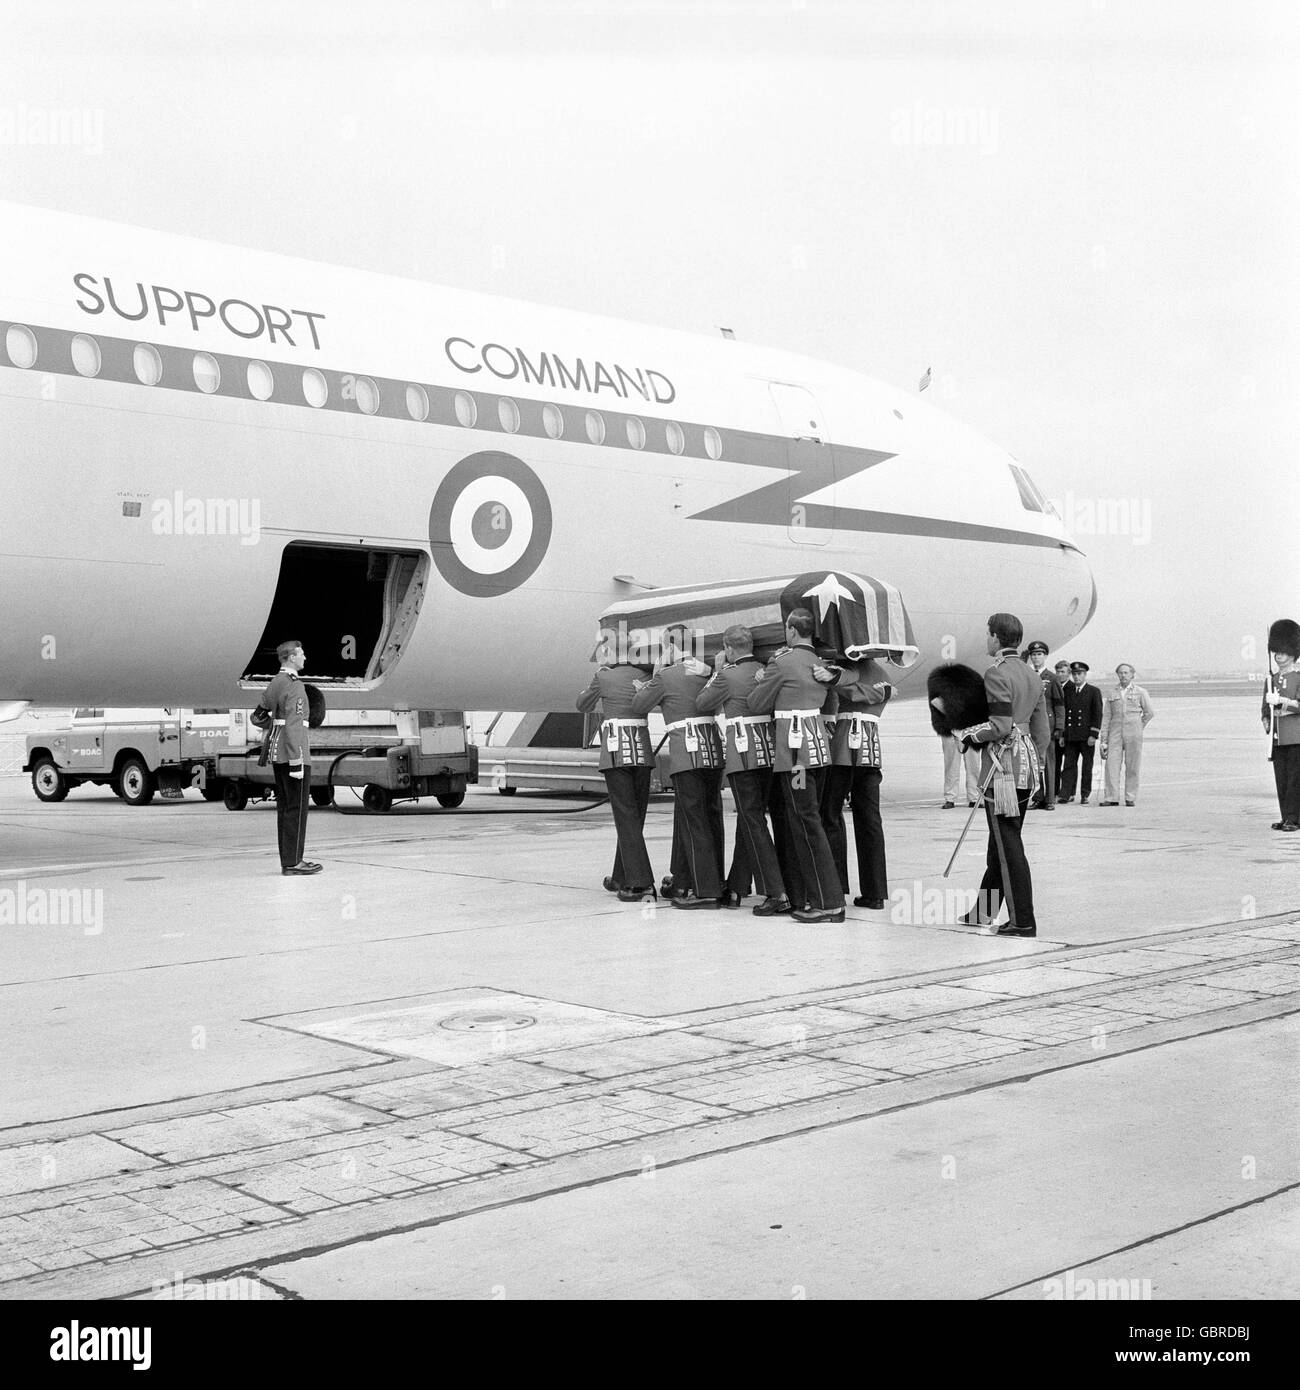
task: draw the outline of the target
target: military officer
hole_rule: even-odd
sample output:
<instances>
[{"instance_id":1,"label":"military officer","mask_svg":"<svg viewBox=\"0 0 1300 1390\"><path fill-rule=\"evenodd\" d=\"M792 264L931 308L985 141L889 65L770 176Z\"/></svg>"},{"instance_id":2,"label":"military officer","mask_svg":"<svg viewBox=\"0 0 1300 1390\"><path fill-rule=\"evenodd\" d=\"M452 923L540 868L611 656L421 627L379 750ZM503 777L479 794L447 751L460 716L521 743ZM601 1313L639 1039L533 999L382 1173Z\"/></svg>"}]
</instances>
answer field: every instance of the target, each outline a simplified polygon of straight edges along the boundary
<instances>
[{"instance_id":1,"label":"military officer","mask_svg":"<svg viewBox=\"0 0 1300 1390\"><path fill-rule=\"evenodd\" d=\"M738 624L727 627L723 635L724 645L713 676L697 698L697 709L702 712L721 712L724 729L726 773L736 807L736 865L732 872L733 879L742 869L752 872L754 883L765 899L751 910L758 916L783 915L791 911L766 814L774 767L774 720L770 714L752 715L748 698L762 665L754 655L752 633L748 627Z\"/></svg>"},{"instance_id":2,"label":"military officer","mask_svg":"<svg viewBox=\"0 0 1300 1390\"><path fill-rule=\"evenodd\" d=\"M1130 663L1121 663L1116 669L1117 684L1105 697L1099 747L1105 768L1105 785L1103 806L1118 806L1122 793L1126 807L1134 806L1139 787L1142 748L1145 727L1155 715L1147 691L1134 682L1135 669Z\"/></svg>"},{"instance_id":3,"label":"military officer","mask_svg":"<svg viewBox=\"0 0 1300 1390\"><path fill-rule=\"evenodd\" d=\"M718 909L721 900L723 852L719 793L724 759L721 741L714 718L700 714L695 703L710 674L710 668L670 642L650 681L638 682L629 707L634 715L646 715L655 708L661 708L668 734L669 765L674 791L674 834L691 886L670 899L676 909Z\"/></svg>"},{"instance_id":4,"label":"military officer","mask_svg":"<svg viewBox=\"0 0 1300 1390\"><path fill-rule=\"evenodd\" d=\"M638 901L655 896L654 877L644 839L644 824L650 793L653 759L646 718L630 712L636 681L650 676L652 668L625 661L599 666L587 688L577 698L577 708L585 713L601 707L599 766L608 788L617 841L612 873L604 880L605 889L616 893L621 901Z\"/></svg>"},{"instance_id":5,"label":"military officer","mask_svg":"<svg viewBox=\"0 0 1300 1390\"><path fill-rule=\"evenodd\" d=\"M1080 793L1079 804L1087 804L1090 796L1096 745L1099 739L1103 713L1103 703L1100 690L1086 682L1089 669L1087 662L1075 661L1070 664L1071 683L1063 689L1065 714L1063 776L1058 801L1064 805L1072 802L1077 785ZM1079 761L1082 760L1082 777L1079 781Z\"/></svg>"},{"instance_id":6,"label":"military officer","mask_svg":"<svg viewBox=\"0 0 1300 1390\"><path fill-rule=\"evenodd\" d=\"M284 875L311 875L322 871L322 864L303 859L309 801L310 769L307 729L309 699L299 675L305 664L305 653L300 642L287 640L276 648L281 669L264 691L257 707L264 721L269 718L268 751L274 774L280 863Z\"/></svg>"},{"instance_id":7,"label":"military officer","mask_svg":"<svg viewBox=\"0 0 1300 1390\"><path fill-rule=\"evenodd\" d=\"M1047 741L1046 691L1042 682L1017 656L1024 629L1016 616L997 612L988 619L987 651L996 658L984 677L989 714L988 721L954 732L958 738L982 749L982 783L991 775L983 802L989 831L986 867L975 907L961 919L966 925L995 923L1004 901L1010 918L995 934L1022 937L1036 937L1031 875L1022 840L1023 817L1039 780L1037 748Z\"/></svg>"},{"instance_id":8,"label":"military officer","mask_svg":"<svg viewBox=\"0 0 1300 1390\"><path fill-rule=\"evenodd\" d=\"M815 621L808 609L796 608L788 615L785 628L787 648L775 655L747 698L752 714L775 713L775 773L784 812L785 830L801 880L796 901L802 900L791 916L802 922L844 922L844 895L820 815L816 773L830 764L830 743L821 710L827 699L827 689L813 677L813 668L823 664L810 643Z\"/></svg>"},{"instance_id":9,"label":"military officer","mask_svg":"<svg viewBox=\"0 0 1300 1390\"><path fill-rule=\"evenodd\" d=\"M1064 693L1053 671L1046 666L1047 645L1040 640L1034 640L1026 647L1026 660L1043 681L1048 697L1047 709L1049 724L1047 744L1038 750L1043 774L1043 785L1031 802L1032 809L1055 810L1057 788L1056 763L1057 736L1064 731Z\"/></svg>"},{"instance_id":10,"label":"military officer","mask_svg":"<svg viewBox=\"0 0 1300 1390\"><path fill-rule=\"evenodd\" d=\"M1063 786L1064 773L1065 709L1065 693L1071 684L1069 663L1063 659L1055 664L1053 671L1057 685L1061 691L1060 722L1055 728L1052 737L1050 750L1053 778L1058 800Z\"/></svg>"},{"instance_id":11,"label":"military officer","mask_svg":"<svg viewBox=\"0 0 1300 1390\"><path fill-rule=\"evenodd\" d=\"M1272 623L1269 633L1269 650L1277 665L1277 673L1270 681L1260 710L1266 732L1270 737L1270 759L1273 765L1281 819L1270 826L1274 830L1288 832L1300 831L1300 663L1300 623L1283 619Z\"/></svg>"}]
</instances>

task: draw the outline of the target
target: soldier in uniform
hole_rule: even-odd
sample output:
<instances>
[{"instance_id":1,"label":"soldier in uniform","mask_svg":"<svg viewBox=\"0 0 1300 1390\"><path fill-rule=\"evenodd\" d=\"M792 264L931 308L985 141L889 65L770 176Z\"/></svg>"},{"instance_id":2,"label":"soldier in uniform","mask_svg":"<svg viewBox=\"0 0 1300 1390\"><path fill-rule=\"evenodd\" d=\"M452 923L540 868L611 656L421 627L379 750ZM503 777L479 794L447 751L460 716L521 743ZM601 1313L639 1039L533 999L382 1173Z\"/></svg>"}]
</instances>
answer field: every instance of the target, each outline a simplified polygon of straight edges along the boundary
<instances>
[{"instance_id":1,"label":"soldier in uniform","mask_svg":"<svg viewBox=\"0 0 1300 1390\"><path fill-rule=\"evenodd\" d=\"M1017 657L1023 629L1018 617L998 612L989 617L987 652L996 659L984 676L989 715L988 721L954 732L963 743L982 748L982 783L993 773L983 799L989 831L986 867L975 907L960 919L966 925L994 923L1005 900L1010 920L996 935L1036 937L1031 875L1022 840L1023 818L1039 779L1037 748L1045 743L1047 734L1046 692L1042 680Z\"/></svg>"},{"instance_id":2,"label":"soldier in uniform","mask_svg":"<svg viewBox=\"0 0 1300 1390\"><path fill-rule=\"evenodd\" d=\"M1060 746L1056 738L1064 729L1064 693L1053 671L1046 666L1047 645L1040 640L1034 640L1026 647L1026 660L1043 681L1048 697L1047 709L1049 724L1047 744L1038 750L1043 773L1043 785L1031 802L1031 809L1055 810L1057 785L1056 772L1056 749Z\"/></svg>"},{"instance_id":3,"label":"soldier in uniform","mask_svg":"<svg viewBox=\"0 0 1300 1390\"><path fill-rule=\"evenodd\" d=\"M854 898L855 906L881 911L888 892L884 837L879 806L882 769L878 719L893 691L883 669L872 659L852 665L826 665L814 669L814 677L832 685L837 709L828 721L832 741L831 766L827 769L821 800L822 819L844 893L848 895L847 839L843 814L844 796L850 795L861 895Z\"/></svg>"},{"instance_id":4,"label":"soldier in uniform","mask_svg":"<svg viewBox=\"0 0 1300 1390\"><path fill-rule=\"evenodd\" d=\"M274 772L280 861L284 875L308 875L322 872L322 864L303 859L309 799L310 769L307 727L310 700L298 675L305 665L305 654L300 641L283 642L276 648L281 669L263 693L258 706L264 720L269 718L268 751Z\"/></svg>"},{"instance_id":5,"label":"soldier in uniform","mask_svg":"<svg viewBox=\"0 0 1300 1390\"><path fill-rule=\"evenodd\" d=\"M1281 819L1270 826L1274 830L1288 832L1300 831L1300 664L1300 625L1292 620L1279 620L1270 625L1268 650L1276 660L1277 674L1271 678L1260 709L1265 731L1270 737L1270 759L1273 765Z\"/></svg>"},{"instance_id":6,"label":"soldier in uniform","mask_svg":"<svg viewBox=\"0 0 1300 1390\"><path fill-rule=\"evenodd\" d=\"M654 898L654 877L644 839L644 823L649 800L653 760L646 718L630 712L636 681L650 675L650 667L625 662L599 666L589 686L577 697L577 708L585 713L601 707L599 766L608 788L617 841L612 873L604 880L604 887L626 902Z\"/></svg>"},{"instance_id":7,"label":"soldier in uniform","mask_svg":"<svg viewBox=\"0 0 1300 1390\"><path fill-rule=\"evenodd\" d=\"M797 607L787 616L785 631L787 648L776 653L747 698L752 714L775 713L775 772L784 811L784 825L802 886L787 885L800 905L792 914L795 920L806 922L844 922L844 893L820 816L816 771L830 764L830 742L821 712L827 698L826 688L814 678L813 668L822 664L810 641L815 622L809 610Z\"/></svg>"},{"instance_id":8,"label":"soldier in uniform","mask_svg":"<svg viewBox=\"0 0 1300 1390\"><path fill-rule=\"evenodd\" d=\"M736 859L727 891L732 892L731 882L741 872L751 872L758 891L764 894L764 901L751 910L758 916L782 915L791 911L766 814L774 767L774 722L771 716L751 714L748 699L761 665L753 653L752 633L748 627L739 624L728 627L723 634L724 650L719 655L715 672L696 700L700 712L721 712L724 730L726 773L736 807Z\"/></svg>"},{"instance_id":9,"label":"soldier in uniform","mask_svg":"<svg viewBox=\"0 0 1300 1390\"><path fill-rule=\"evenodd\" d=\"M674 838L691 886L685 892L675 892L671 899L674 909L718 909L723 890L722 871L724 860L719 794L724 760L721 741L714 718L700 715L696 701L710 674L708 666L669 644L650 681L638 681L629 708L634 715L646 715L655 708L661 708L668 734L669 767L674 789Z\"/></svg>"},{"instance_id":10,"label":"soldier in uniform","mask_svg":"<svg viewBox=\"0 0 1300 1390\"><path fill-rule=\"evenodd\" d=\"M1088 663L1074 660L1070 665L1072 681L1064 690L1065 712L1063 778L1060 789L1059 803L1066 804L1072 802L1077 785L1080 791L1079 804L1088 804L1090 794L1096 745L1099 739L1103 713L1103 703L1100 690L1087 683ZM1079 783L1079 765L1082 759L1082 779Z\"/></svg>"},{"instance_id":11,"label":"soldier in uniform","mask_svg":"<svg viewBox=\"0 0 1300 1390\"><path fill-rule=\"evenodd\" d=\"M1056 682L1061 692L1060 723L1053 733L1051 743L1052 772L1058 800L1063 786L1064 771L1065 709L1065 693L1071 684L1069 663L1063 659L1057 662L1053 669Z\"/></svg>"}]
</instances>

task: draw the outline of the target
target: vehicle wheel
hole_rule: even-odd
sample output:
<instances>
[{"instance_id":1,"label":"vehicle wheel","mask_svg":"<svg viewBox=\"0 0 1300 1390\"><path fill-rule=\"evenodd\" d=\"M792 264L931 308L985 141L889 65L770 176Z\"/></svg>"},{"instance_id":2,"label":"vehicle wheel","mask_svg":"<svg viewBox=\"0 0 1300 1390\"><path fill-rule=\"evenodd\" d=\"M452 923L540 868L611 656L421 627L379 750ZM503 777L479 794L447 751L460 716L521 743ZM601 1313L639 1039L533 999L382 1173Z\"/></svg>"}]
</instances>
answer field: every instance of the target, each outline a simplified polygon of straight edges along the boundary
<instances>
[{"instance_id":1,"label":"vehicle wheel","mask_svg":"<svg viewBox=\"0 0 1300 1390\"><path fill-rule=\"evenodd\" d=\"M138 757L130 757L121 765L118 776L122 799L128 804L134 806L142 806L148 804L153 798L156 788L156 779L142 759Z\"/></svg>"},{"instance_id":2,"label":"vehicle wheel","mask_svg":"<svg viewBox=\"0 0 1300 1390\"><path fill-rule=\"evenodd\" d=\"M223 800L225 791L225 779L209 778L200 789L203 799L208 802Z\"/></svg>"},{"instance_id":3,"label":"vehicle wheel","mask_svg":"<svg viewBox=\"0 0 1300 1390\"><path fill-rule=\"evenodd\" d=\"M334 804L334 788L328 785L314 786L309 789L309 794L312 804L321 807L327 807Z\"/></svg>"},{"instance_id":4,"label":"vehicle wheel","mask_svg":"<svg viewBox=\"0 0 1300 1390\"><path fill-rule=\"evenodd\" d=\"M392 805L392 795L390 791L376 784L368 784L364 790L362 799L363 805L368 812L383 813L389 811Z\"/></svg>"},{"instance_id":5,"label":"vehicle wheel","mask_svg":"<svg viewBox=\"0 0 1300 1390\"><path fill-rule=\"evenodd\" d=\"M501 786L497 789L500 795L507 796L514 796L517 792L518 788L515 786Z\"/></svg>"},{"instance_id":6,"label":"vehicle wheel","mask_svg":"<svg viewBox=\"0 0 1300 1390\"><path fill-rule=\"evenodd\" d=\"M52 759L46 757L41 759L33 766L31 774L33 789L38 799L44 802L59 802L65 799L70 789L70 782Z\"/></svg>"},{"instance_id":7,"label":"vehicle wheel","mask_svg":"<svg viewBox=\"0 0 1300 1390\"><path fill-rule=\"evenodd\" d=\"M241 811L246 807L249 798L247 789L237 778L226 781L222 797L225 808L231 811Z\"/></svg>"},{"instance_id":8,"label":"vehicle wheel","mask_svg":"<svg viewBox=\"0 0 1300 1390\"><path fill-rule=\"evenodd\" d=\"M464 801L466 792L462 789L458 791L437 794L436 799L443 808L453 809L460 806Z\"/></svg>"}]
</instances>

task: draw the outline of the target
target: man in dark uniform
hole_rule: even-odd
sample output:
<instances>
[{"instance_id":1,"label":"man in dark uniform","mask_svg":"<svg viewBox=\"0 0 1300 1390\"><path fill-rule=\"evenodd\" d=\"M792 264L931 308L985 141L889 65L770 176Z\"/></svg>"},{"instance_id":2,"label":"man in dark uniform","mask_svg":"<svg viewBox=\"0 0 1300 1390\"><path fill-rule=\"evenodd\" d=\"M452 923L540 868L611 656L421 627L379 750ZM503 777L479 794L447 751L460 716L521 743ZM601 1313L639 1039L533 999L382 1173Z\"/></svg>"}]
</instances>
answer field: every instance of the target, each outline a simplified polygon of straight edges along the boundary
<instances>
[{"instance_id":1,"label":"man in dark uniform","mask_svg":"<svg viewBox=\"0 0 1300 1390\"><path fill-rule=\"evenodd\" d=\"M1063 777L1058 800L1063 804L1072 802L1077 784L1080 792L1079 804L1087 804L1090 796L1096 744L1099 738L1103 714L1103 700L1099 689L1087 683L1088 663L1074 660L1070 665L1071 683L1063 690L1065 715ZM1082 760L1082 781L1078 781L1080 760Z\"/></svg>"},{"instance_id":2,"label":"man in dark uniform","mask_svg":"<svg viewBox=\"0 0 1300 1390\"><path fill-rule=\"evenodd\" d=\"M700 712L721 712L724 718L725 770L736 807L736 864L751 872L758 891L765 895L763 902L752 909L755 916L782 915L791 911L766 814L774 767L774 722L771 716L751 714L748 699L761 665L753 653L752 632L740 624L727 627L714 674L696 700Z\"/></svg>"},{"instance_id":3,"label":"man in dark uniform","mask_svg":"<svg viewBox=\"0 0 1300 1390\"><path fill-rule=\"evenodd\" d=\"M1053 733L1051 743L1052 771L1058 799L1063 786L1064 766L1065 692L1070 684L1070 670L1069 663L1062 659L1057 662L1053 668L1056 682L1061 692L1060 721L1059 727Z\"/></svg>"},{"instance_id":4,"label":"man in dark uniform","mask_svg":"<svg viewBox=\"0 0 1300 1390\"><path fill-rule=\"evenodd\" d=\"M717 909L722 895L723 846L719 842L722 831L719 796L724 758L715 720L698 712L696 701L710 674L707 665L669 644L651 680L637 682L629 708L634 715L644 715L660 707L668 733L669 767L674 789L674 836L692 885L687 891L675 893L671 900L676 909Z\"/></svg>"},{"instance_id":5,"label":"man in dark uniform","mask_svg":"<svg viewBox=\"0 0 1300 1390\"><path fill-rule=\"evenodd\" d=\"M1295 621L1282 619L1272 623L1269 633L1269 652L1277 667L1277 674L1271 677L1261 707L1261 715L1265 730L1270 736L1270 760L1273 765L1281 819L1270 826L1273 830L1291 833L1300 830L1300 664L1300 626Z\"/></svg>"},{"instance_id":6,"label":"man in dark uniform","mask_svg":"<svg viewBox=\"0 0 1300 1390\"><path fill-rule=\"evenodd\" d=\"M1055 772L1057 737L1064 729L1064 694L1061 686L1052 670L1046 666L1047 645L1040 640L1034 640L1026 647L1026 661L1041 678L1047 693L1047 709L1049 726L1047 745L1038 750L1043 773L1042 787L1031 801L1031 809L1055 810L1057 783Z\"/></svg>"},{"instance_id":7,"label":"man in dark uniform","mask_svg":"<svg viewBox=\"0 0 1300 1390\"><path fill-rule=\"evenodd\" d=\"M307 875L319 873L323 865L303 859L309 799L310 769L307 729L309 699L298 674L305 667L305 653L299 641L283 642L276 648L281 669L263 693L257 708L270 717L269 754L274 772L280 861L284 875Z\"/></svg>"},{"instance_id":8,"label":"man in dark uniform","mask_svg":"<svg viewBox=\"0 0 1300 1390\"><path fill-rule=\"evenodd\" d=\"M785 629L787 648L775 655L747 698L752 714L775 713L775 771L784 810L785 827L802 883L798 896L807 902L792 913L795 920L806 922L844 922L844 893L820 816L815 771L830 765L830 744L821 711L828 695L825 687L814 678L813 668L823 664L810 643L815 621L808 609L796 608L787 617Z\"/></svg>"},{"instance_id":9,"label":"man in dark uniform","mask_svg":"<svg viewBox=\"0 0 1300 1390\"><path fill-rule=\"evenodd\" d=\"M893 690L882 667L872 659L853 664L824 665L814 669L814 677L832 684L837 709L828 722L832 740L832 762L826 773L819 807L843 891L848 894L847 840L843 812L845 795L851 795L853 825L861 894L853 899L855 906L881 911L888 893L884 836L879 806L882 771L879 718Z\"/></svg>"},{"instance_id":10,"label":"man in dark uniform","mask_svg":"<svg viewBox=\"0 0 1300 1390\"><path fill-rule=\"evenodd\" d=\"M1036 937L1031 875L1022 840L1023 818L1039 778L1037 748L1046 741L1046 694L1042 681L1017 656L1024 629L1016 616L997 612L988 618L988 653L996 659L983 677L990 719L954 733L964 745L979 746L982 751L981 784L987 782L984 803L989 832L986 866L975 907L959 920L967 924L993 924L1005 900L1010 920L996 935Z\"/></svg>"},{"instance_id":11,"label":"man in dark uniform","mask_svg":"<svg viewBox=\"0 0 1300 1390\"><path fill-rule=\"evenodd\" d=\"M637 680L650 676L650 667L624 662L599 666L589 686L577 697L577 708L585 713L601 706L600 749L599 766L608 788L617 841L612 871L603 884L625 902L654 898L654 878L644 839L644 823L649 799L653 762L646 717L633 715L630 708Z\"/></svg>"}]
</instances>

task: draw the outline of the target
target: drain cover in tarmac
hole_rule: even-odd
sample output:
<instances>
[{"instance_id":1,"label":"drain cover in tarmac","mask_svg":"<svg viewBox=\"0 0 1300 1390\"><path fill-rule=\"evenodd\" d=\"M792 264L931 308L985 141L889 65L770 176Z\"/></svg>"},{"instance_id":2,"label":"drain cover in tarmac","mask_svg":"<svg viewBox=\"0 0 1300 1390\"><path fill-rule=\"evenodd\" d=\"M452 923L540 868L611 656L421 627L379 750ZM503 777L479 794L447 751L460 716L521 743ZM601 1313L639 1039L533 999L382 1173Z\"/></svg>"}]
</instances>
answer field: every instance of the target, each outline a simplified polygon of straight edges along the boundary
<instances>
[{"instance_id":1,"label":"drain cover in tarmac","mask_svg":"<svg viewBox=\"0 0 1300 1390\"><path fill-rule=\"evenodd\" d=\"M355 1006L288 1015L262 1020L280 1027L395 1056L417 1058L449 1066L471 1064L498 1056L540 1052L642 1035L665 1028L664 1022L512 993L478 988L383 1002L372 1006Z\"/></svg>"}]
</instances>

